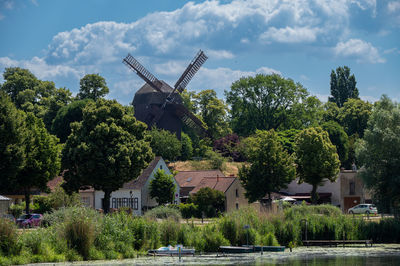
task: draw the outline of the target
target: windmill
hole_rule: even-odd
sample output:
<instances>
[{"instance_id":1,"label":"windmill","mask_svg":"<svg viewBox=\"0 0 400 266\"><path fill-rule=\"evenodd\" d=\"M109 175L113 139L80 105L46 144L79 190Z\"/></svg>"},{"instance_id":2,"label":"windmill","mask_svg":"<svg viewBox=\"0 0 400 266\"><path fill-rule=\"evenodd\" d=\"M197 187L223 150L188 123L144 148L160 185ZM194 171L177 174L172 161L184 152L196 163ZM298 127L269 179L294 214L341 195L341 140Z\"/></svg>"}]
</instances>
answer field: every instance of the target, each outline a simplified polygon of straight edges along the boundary
<instances>
[{"instance_id":1,"label":"windmill","mask_svg":"<svg viewBox=\"0 0 400 266\"><path fill-rule=\"evenodd\" d=\"M175 84L173 88L162 80L159 80L143 66L130 54L123 59L123 63L125 64L146 82L136 93L132 102L135 110L135 117L139 120L146 123L150 129L154 124L159 128L165 129L176 134L180 140L182 125L183 124L194 130L203 137L209 135L203 124L199 119L184 106L180 95L195 74L208 58L203 51L200 50Z\"/></svg>"}]
</instances>

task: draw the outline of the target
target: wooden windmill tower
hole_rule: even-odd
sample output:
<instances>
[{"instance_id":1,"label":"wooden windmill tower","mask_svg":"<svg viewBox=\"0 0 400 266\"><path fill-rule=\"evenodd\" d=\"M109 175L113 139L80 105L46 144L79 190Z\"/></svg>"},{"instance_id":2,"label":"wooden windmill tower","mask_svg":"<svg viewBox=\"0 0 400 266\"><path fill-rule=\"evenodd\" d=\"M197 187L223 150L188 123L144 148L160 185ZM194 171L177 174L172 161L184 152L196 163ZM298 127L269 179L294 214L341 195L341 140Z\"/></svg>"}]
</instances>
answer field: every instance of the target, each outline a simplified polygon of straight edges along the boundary
<instances>
[{"instance_id":1,"label":"wooden windmill tower","mask_svg":"<svg viewBox=\"0 0 400 266\"><path fill-rule=\"evenodd\" d=\"M186 87L189 82L208 58L201 49L188 66L176 83L173 88L163 81L159 80L152 74L133 57L129 54L123 59L123 63L133 70L134 72L146 82L135 94L133 101L135 112L135 117L139 120L146 123L150 129L154 124L158 127L169 131L175 133L180 140L181 135L182 123L198 132L202 137L209 135L203 124L200 120L183 105L180 94Z\"/></svg>"}]
</instances>

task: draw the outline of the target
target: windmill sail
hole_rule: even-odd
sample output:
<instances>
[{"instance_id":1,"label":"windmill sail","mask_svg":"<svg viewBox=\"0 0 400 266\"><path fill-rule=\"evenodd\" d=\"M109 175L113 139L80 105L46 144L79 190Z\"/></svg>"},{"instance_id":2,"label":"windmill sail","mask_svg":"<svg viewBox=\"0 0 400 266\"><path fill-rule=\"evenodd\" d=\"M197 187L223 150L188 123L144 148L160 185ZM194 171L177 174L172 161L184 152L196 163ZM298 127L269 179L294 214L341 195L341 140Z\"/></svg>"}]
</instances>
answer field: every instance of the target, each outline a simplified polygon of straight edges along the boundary
<instances>
[{"instance_id":1,"label":"windmill sail","mask_svg":"<svg viewBox=\"0 0 400 266\"><path fill-rule=\"evenodd\" d=\"M129 54L123 59L123 63L127 65L129 67L148 84L155 89L160 92L162 92L161 88L162 84L156 77L152 74L142 65L132 56Z\"/></svg>"},{"instance_id":2,"label":"windmill sail","mask_svg":"<svg viewBox=\"0 0 400 266\"><path fill-rule=\"evenodd\" d=\"M209 136L208 132L205 128L203 122L187 109L184 105L180 104L175 104L174 103L175 113L181 120L185 125L195 130L196 132L204 137Z\"/></svg>"}]
</instances>

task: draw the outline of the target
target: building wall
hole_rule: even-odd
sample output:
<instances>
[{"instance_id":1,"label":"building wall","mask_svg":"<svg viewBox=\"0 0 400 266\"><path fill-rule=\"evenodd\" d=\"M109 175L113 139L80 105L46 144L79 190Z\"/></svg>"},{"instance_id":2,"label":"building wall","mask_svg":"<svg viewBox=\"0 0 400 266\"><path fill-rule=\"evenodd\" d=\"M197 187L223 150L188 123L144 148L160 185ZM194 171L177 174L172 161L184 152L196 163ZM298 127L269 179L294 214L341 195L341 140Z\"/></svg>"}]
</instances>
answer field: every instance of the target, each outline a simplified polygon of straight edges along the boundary
<instances>
[{"instance_id":1,"label":"building wall","mask_svg":"<svg viewBox=\"0 0 400 266\"><path fill-rule=\"evenodd\" d=\"M235 180L225 193L226 200L225 204L226 210L226 212L234 211L234 210L242 208L245 206L249 206L248 200L246 199L245 194L245 190L241 184L238 178L235 179ZM236 193L237 190L237 195Z\"/></svg>"},{"instance_id":2,"label":"building wall","mask_svg":"<svg viewBox=\"0 0 400 266\"><path fill-rule=\"evenodd\" d=\"M133 209L133 214L136 215L142 215L142 211L141 206L142 206L141 197L141 192L140 190L136 190L120 189L120 190L112 192L111 194L110 203L110 208L112 208L113 198L118 199L133 199L137 198L138 200L138 207L137 209ZM104 192L102 191L95 191L95 197L94 195L95 201L95 208L98 209L102 209L102 200L104 197Z\"/></svg>"},{"instance_id":3,"label":"building wall","mask_svg":"<svg viewBox=\"0 0 400 266\"><path fill-rule=\"evenodd\" d=\"M341 182L341 206L343 211L347 213L347 209L356 205L364 202L371 199L370 195L365 188L361 178L357 176L357 171L349 170L342 170L339 175ZM350 189L351 183L355 184L354 185L354 189ZM349 200L349 199L351 199L351 205ZM346 205L345 203L346 200Z\"/></svg>"},{"instance_id":4,"label":"building wall","mask_svg":"<svg viewBox=\"0 0 400 266\"><path fill-rule=\"evenodd\" d=\"M142 207L146 208L149 207L154 207L158 205L155 199L151 198L149 189L150 183L151 180L154 179L154 176L158 169L160 169L164 170L166 174L170 175L172 174L162 158L157 164L150 176L147 180L141 191L142 191L141 196L142 194ZM175 194L175 203L178 204L180 203L179 194L180 196L180 188L178 184L175 179L173 179L175 184L176 189Z\"/></svg>"},{"instance_id":5,"label":"building wall","mask_svg":"<svg viewBox=\"0 0 400 266\"><path fill-rule=\"evenodd\" d=\"M94 193L92 190L91 192L79 191L80 198L82 203L87 207L95 208L95 202Z\"/></svg>"},{"instance_id":6,"label":"building wall","mask_svg":"<svg viewBox=\"0 0 400 266\"><path fill-rule=\"evenodd\" d=\"M331 198L331 204L337 206L341 205L341 193L340 195L341 187L341 182L340 178L337 178L335 182L331 182L327 179L322 186L317 187L317 192L324 193L332 193ZM287 189L283 189L280 191L285 192L290 194L303 193L311 193L312 187L311 185L306 183L298 184L298 179L296 179L289 184Z\"/></svg>"},{"instance_id":7,"label":"building wall","mask_svg":"<svg viewBox=\"0 0 400 266\"><path fill-rule=\"evenodd\" d=\"M10 202L12 201L8 200L0 200L0 215L5 214L8 212L8 209L11 203Z\"/></svg>"}]
</instances>

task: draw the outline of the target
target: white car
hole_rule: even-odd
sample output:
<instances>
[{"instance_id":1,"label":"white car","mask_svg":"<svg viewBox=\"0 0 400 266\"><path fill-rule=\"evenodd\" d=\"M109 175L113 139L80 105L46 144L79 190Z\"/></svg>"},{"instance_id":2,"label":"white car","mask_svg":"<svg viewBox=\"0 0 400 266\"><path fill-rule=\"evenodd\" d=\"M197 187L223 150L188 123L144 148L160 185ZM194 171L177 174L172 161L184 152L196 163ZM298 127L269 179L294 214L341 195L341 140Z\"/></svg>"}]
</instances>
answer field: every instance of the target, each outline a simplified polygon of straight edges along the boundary
<instances>
[{"instance_id":1,"label":"white car","mask_svg":"<svg viewBox=\"0 0 400 266\"><path fill-rule=\"evenodd\" d=\"M377 209L375 205L371 204L360 204L348 209L348 213L351 214L377 214Z\"/></svg>"}]
</instances>

